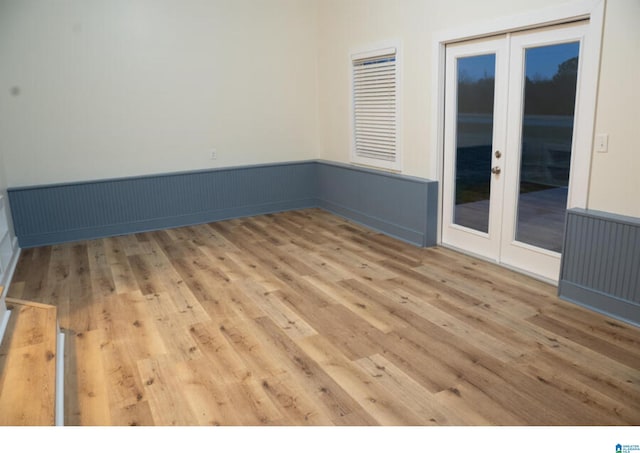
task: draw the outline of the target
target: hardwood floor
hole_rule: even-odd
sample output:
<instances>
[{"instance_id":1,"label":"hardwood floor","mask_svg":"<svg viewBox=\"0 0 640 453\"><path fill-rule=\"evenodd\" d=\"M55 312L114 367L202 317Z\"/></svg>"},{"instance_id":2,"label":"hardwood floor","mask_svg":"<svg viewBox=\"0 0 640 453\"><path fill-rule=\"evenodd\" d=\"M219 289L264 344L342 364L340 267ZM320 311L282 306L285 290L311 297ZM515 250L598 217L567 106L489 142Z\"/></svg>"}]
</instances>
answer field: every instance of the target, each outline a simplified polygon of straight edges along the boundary
<instances>
[{"instance_id":1,"label":"hardwood floor","mask_svg":"<svg viewBox=\"0 0 640 453\"><path fill-rule=\"evenodd\" d=\"M12 311L5 335L0 346L0 426L53 426L55 422L56 362L57 342L56 309L53 305L7 300L7 306Z\"/></svg>"},{"instance_id":2,"label":"hardwood floor","mask_svg":"<svg viewBox=\"0 0 640 453\"><path fill-rule=\"evenodd\" d=\"M557 299L555 287L442 248L421 249L373 232L317 208L113 238L24 250L10 288L10 297L55 304L66 336L66 425L640 425L640 330Z\"/></svg>"}]
</instances>

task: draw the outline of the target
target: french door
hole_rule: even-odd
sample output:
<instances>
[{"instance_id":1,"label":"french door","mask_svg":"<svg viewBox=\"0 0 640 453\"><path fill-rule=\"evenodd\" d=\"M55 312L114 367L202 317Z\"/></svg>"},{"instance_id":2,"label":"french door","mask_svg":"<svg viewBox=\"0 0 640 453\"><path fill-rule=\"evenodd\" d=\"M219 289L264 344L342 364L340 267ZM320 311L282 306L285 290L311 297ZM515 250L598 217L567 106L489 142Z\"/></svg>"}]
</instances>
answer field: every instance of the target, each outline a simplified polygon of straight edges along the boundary
<instances>
[{"instance_id":1,"label":"french door","mask_svg":"<svg viewBox=\"0 0 640 453\"><path fill-rule=\"evenodd\" d=\"M596 87L581 86L581 54L586 28L579 23L505 35L446 45L445 110L442 237L443 243L518 269L549 281L558 281L566 210L572 193L572 180L577 162L576 138L581 133L578 120L581 93Z\"/></svg>"}]
</instances>

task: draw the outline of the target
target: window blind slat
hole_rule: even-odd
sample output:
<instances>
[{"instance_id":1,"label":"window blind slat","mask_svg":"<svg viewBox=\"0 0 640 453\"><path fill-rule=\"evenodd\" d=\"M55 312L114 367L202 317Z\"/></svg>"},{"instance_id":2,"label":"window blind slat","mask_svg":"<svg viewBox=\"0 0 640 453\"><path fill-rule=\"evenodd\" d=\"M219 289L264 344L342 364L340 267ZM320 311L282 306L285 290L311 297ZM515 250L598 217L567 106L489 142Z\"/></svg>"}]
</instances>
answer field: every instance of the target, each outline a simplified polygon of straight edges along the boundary
<instances>
[{"instance_id":1,"label":"window blind slat","mask_svg":"<svg viewBox=\"0 0 640 453\"><path fill-rule=\"evenodd\" d=\"M354 73L354 79L360 81L372 80L381 79L383 80L395 77L395 71L391 72L391 71L368 71L366 72Z\"/></svg>"},{"instance_id":2,"label":"window blind slat","mask_svg":"<svg viewBox=\"0 0 640 453\"><path fill-rule=\"evenodd\" d=\"M369 87L357 87L355 91L357 94L366 95L371 95L384 93L392 96L395 92L395 86L376 85Z\"/></svg>"},{"instance_id":3,"label":"window blind slat","mask_svg":"<svg viewBox=\"0 0 640 453\"><path fill-rule=\"evenodd\" d=\"M387 105L365 104L361 104L356 106L356 109L364 112L369 111L385 111L394 112L395 110L391 105L391 107Z\"/></svg>"},{"instance_id":4,"label":"window blind slat","mask_svg":"<svg viewBox=\"0 0 640 453\"><path fill-rule=\"evenodd\" d=\"M359 138L365 139L382 140L391 141L395 142L395 136L392 134L387 134L375 132L361 131L360 132Z\"/></svg>"},{"instance_id":5,"label":"window blind slat","mask_svg":"<svg viewBox=\"0 0 640 453\"><path fill-rule=\"evenodd\" d=\"M391 154L392 153L383 153L373 152L365 149L361 149L360 151L359 149L359 154L361 157L365 157L374 159L390 161L395 161L395 153Z\"/></svg>"},{"instance_id":6,"label":"window blind slat","mask_svg":"<svg viewBox=\"0 0 640 453\"><path fill-rule=\"evenodd\" d=\"M383 79L387 79L395 77L395 71L364 71L360 72L356 72L353 77L357 80L368 80Z\"/></svg>"},{"instance_id":7,"label":"window blind slat","mask_svg":"<svg viewBox=\"0 0 640 453\"><path fill-rule=\"evenodd\" d=\"M353 60L353 76L354 138L356 155L365 158L392 162L396 160L397 129L396 118L396 105L397 82L395 48L392 53L379 55Z\"/></svg>"},{"instance_id":8,"label":"window blind slat","mask_svg":"<svg viewBox=\"0 0 640 453\"><path fill-rule=\"evenodd\" d=\"M395 131L392 129L386 129L378 128L374 129L368 128L358 127L356 131L365 136L368 134L377 134L381 136L387 136L395 138Z\"/></svg>"},{"instance_id":9,"label":"window blind slat","mask_svg":"<svg viewBox=\"0 0 640 453\"><path fill-rule=\"evenodd\" d=\"M382 123L388 127L395 128L395 115L390 114L384 115L375 115L369 114L361 120L356 121L356 125L367 124L373 127L376 127Z\"/></svg>"},{"instance_id":10,"label":"window blind slat","mask_svg":"<svg viewBox=\"0 0 640 453\"><path fill-rule=\"evenodd\" d=\"M360 139L357 143L363 147L369 148L381 151L388 152L393 152L395 146L395 142L387 142L371 140L371 141L364 140Z\"/></svg>"}]
</instances>

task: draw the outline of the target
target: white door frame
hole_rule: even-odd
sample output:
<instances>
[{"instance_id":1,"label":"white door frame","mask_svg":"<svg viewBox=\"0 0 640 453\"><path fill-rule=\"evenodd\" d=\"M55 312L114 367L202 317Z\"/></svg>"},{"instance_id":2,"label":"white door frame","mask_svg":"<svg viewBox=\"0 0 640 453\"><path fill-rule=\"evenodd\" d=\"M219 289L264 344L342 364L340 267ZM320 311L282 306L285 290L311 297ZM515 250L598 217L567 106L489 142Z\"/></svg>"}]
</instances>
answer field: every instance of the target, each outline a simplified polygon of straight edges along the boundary
<instances>
[{"instance_id":1,"label":"white door frame","mask_svg":"<svg viewBox=\"0 0 640 453\"><path fill-rule=\"evenodd\" d=\"M442 184L444 174L443 165L444 143L445 87L446 48L447 44L520 31L528 30L580 20L589 19L585 36L581 67L586 86L598 87L600 60L600 53L604 20L605 0L584 0L579 2L567 4L519 15L500 18L496 20L459 29L446 31L436 35L433 44L433 67L437 69L436 74L432 81L432 150L430 165L430 178L440 181L438 217L441 221L443 197ZM567 208L587 208L596 106L597 88L586 93L581 93L580 106L581 114L579 127L582 132L574 149L571 186ZM438 243L442 245L442 222L438 221ZM541 278L554 284L558 281Z\"/></svg>"},{"instance_id":2,"label":"white door frame","mask_svg":"<svg viewBox=\"0 0 640 453\"><path fill-rule=\"evenodd\" d=\"M510 71L507 128L507 142L506 149L512 153L505 161L505 185L511 189L504 192L504 204L503 213L504 217L501 253L501 262L516 268L534 270L545 280L557 281L560 273L560 253L524 243L516 240L517 222L518 214L521 160L523 156L522 145L522 134L524 118L524 88L525 74L517 70ZM582 188L588 180L581 174L576 175L573 165L581 161L576 156L578 150L591 151L590 143L585 147L583 127L587 128L587 132L593 132L582 121L582 96L596 89L590 85L584 85L585 81L583 66L583 57L585 46L585 35L588 25L584 23L574 23L566 26L550 27L510 35L510 63L513 68L525 69L525 49L571 42L580 44L579 68L576 83L576 102L574 115L569 186L567 205L571 207L571 200L584 195Z\"/></svg>"},{"instance_id":3,"label":"white door frame","mask_svg":"<svg viewBox=\"0 0 640 453\"><path fill-rule=\"evenodd\" d=\"M483 232L455 224L452 217L456 211L454 198L456 189L444 190L445 179L455 186L456 166L454 155L456 147L457 119L458 112L456 107L457 99L457 80L458 74L457 65L458 59L463 58L491 54L495 55L494 98L492 148L489 152L491 156L491 167L502 163L494 157L494 150L505 150L508 74L508 42L504 35L493 38L487 38L451 47L447 53L447 66L456 69L446 74L448 88L445 95L445 103L451 107L445 110L445 124L449 124L445 130L444 142L445 150L449 155L443 162L443 177L441 185L442 199L441 207L442 211L440 225L446 225L442 230L442 242L463 244L466 251L498 262L499 256L502 208L501 207L502 197L495 194L503 192L504 176L490 176L491 192L488 209L490 216L488 220L488 232Z\"/></svg>"}]
</instances>

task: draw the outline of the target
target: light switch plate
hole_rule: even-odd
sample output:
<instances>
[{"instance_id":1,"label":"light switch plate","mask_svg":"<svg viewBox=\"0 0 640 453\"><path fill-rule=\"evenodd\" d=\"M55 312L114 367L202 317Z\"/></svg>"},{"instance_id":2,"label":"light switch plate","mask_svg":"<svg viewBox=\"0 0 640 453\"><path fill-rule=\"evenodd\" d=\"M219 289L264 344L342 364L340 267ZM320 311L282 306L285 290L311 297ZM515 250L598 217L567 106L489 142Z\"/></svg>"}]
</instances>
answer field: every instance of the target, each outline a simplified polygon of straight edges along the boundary
<instances>
[{"instance_id":1,"label":"light switch plate","mask_svg":"<svg viewBox=\"0 0 640 453\"><path fill-rule=\"evenodd\" d=\"M595 148L596 152L600 153L604 153L608 152L608 134L597 134L595 137Z\"/></svg>"}]
</instances>

